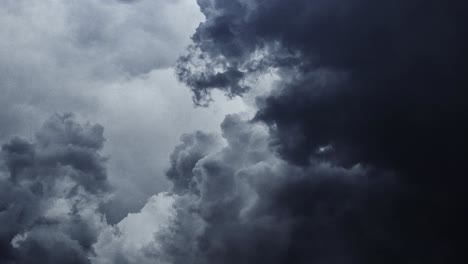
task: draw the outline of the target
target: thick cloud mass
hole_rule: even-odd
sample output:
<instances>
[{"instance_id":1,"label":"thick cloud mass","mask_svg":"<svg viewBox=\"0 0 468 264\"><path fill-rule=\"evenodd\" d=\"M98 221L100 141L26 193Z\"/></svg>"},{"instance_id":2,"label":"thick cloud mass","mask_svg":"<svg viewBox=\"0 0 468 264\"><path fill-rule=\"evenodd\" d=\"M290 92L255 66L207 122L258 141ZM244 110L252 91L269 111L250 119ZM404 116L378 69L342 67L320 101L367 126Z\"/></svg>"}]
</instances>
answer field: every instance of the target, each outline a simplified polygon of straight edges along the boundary
<instances>
[{"instance_id":1,"label":"thick cloud mass","mask_svg":"<svg viewBox=\"0 0 468 264\"><path fill-rule=\"evenodd\" d=\"M250 69L245 67L260 58L264 63L288 71L289 79L280 85L282 89L260 103L260 109L257 118L274 126L281 152L293 162L304 163L319 146L335 144L335 150L354 159L350 162L368 161L399 164L415 162L409 160L418 150L429 158L434 147L449 156L460 156L454 144L426 144L429 140L447 138L448 134L462 140L465 131L457 126L466 119L465 89L466 83L466 31L463 12L465 3L457 0L442 4L437 1L396 1L380 3L365 0L351 1L306 1L294 0L287 3L283 1L221 1L198 1L208 20L200 26L194 36L194 49L200 51L213 75L206 73L187 75L182 70L181 78L191 85L197 94L218 88L234 94L242 94L242 89L236 89ZM219 78L238 71L239 78ZM408 157L395 160L403 151ZM214 82L203 82L210 77ZM184 69L188 66L181 63L180 68ZM404 146L406 151L401 150L399 146Z\"/></svg>"},{"instance_id":2,"label":"thick cloud mass","mask_svg":"<svg viewBox=\"0 0 468 264\"><path fill-rule=\"evenodd\" d=\"M192 183L193 178L193 174L192 172L193 168L197 162L214 151L217 141L215 136L206 134L202 132L195 132L197 133L184 135L181 138L182 144L177 146L171 156L171 167L167 172L167 176L173 183L173 192L178 193L183 192L189 189Z\"/></svg>"},{"instance_id":3,"label":"thick cloud mass","mask_svg":"<svg viewBox=\"0 0 468 264\"><path fill-rule=\"evenodd\" d=\"M176 212L172 227L159 234L155 238L162 243L162 254L157 255L170 263L224 263L402 263L417 259L423 251L410 251L404 239L405 234L393 217L399 216L398 202L405 196L394 187L399 183L391 172L380 172L368 167L357 165L349 169L318 161L313 165L305 167L290 165L273 154L268 147L269 134L265 127L245 122L238 115L227 116L222 126L227 146L200 159L197 141L185 139L205 137L198 132L191 137L185 136L182 144L176 148L173 157L185 150L184 158L173 159L173 168L184 166L185 176L189 181L184 192L180 192L179 180L172 178L181 196L177 196L175 203ZM191 153L192 158L199 160L188 169L186 156ZM167 175L172 176L172 168Z\"/></svg>"},{"instance_id":4,"label":"thick cloud mass","mask_svg":"<svg viewBox=\"0 0 468 264\"><path fill-rule=\"evenodd\" d=\"M192 88L196 104L209 104L211 91L218 88L230 96L241 95L253 87L250 78L275 70L280 78L271 94L257 99L258 111L253 121L264 122L270 130L268 145L291 167L299 166L300 174L273 169L270 176L278 174L287 179L265 192L265 199L257 199L256 205L266 204L267 215L282 216L281 221L270 225L262 224L263 234L251 226L260 216L246 220L246 225L237 225L235 210L211 210L218 207L229 208L218 198L211 200L212 192L200 190L201 196L201 214L209 222L200 248L204 254L202 263L228 263L233 260L244 263L266 262L273 263L431 263L450 262L462 256L461 231L464 227L465 171L468 144L466 124L468 120L467 97L467 19L463 12L468 6L464 1L374 1L366 0L346 1L292 0L250 1L198 0L199 4L207 19L197 29L188 55L179 60L178 77ZM198 163L203 188L217 187L232 208L244 208L232 193L238 193L238 169L230 159L210 163L205 159ZM357 166L366 168L358 179L348 182ZM224 127L225 134L236 133L239 127ZM292 241L277 233L276 239L267 236L281 231ZM315 212L317 206L326 208L324 213ZM392 184L385 181L391 174ZM331 168L320 171L324 164ZM389 192L380 192L386 185Z\"/></svg>"},{"instance_id":5,"label":"thick cloud mass","mask_svg":"<svg viewBox=\"0 0 468 264\"><path fill-rule=\"evenodd\" d=\"M467 33L464 1L407 0L383 1L359 0L197 0L205 19L197 28L187 53L178 60L176 76L191 88L195 105L212 106L214 89L230 98L257 95L255 113L227 115L221 125L222 136L211 132L228 105L212 110L218 114L196 114L209 108L186 109L191 106L171 87L178 87L167 71L185 44L186 34L200 19L189 0L172 1L128 0L41 1L32 3L22 0L0 3L0 34L5 40L0 43L0 110L0 139L2 143L0 161L0 263L17 264L50 263L128 264L139 263L183 264L294 263L340 264L411 263L464 263L466 194L467 132ZM114 183L108 181L102 126L78 122L74 114L54 115L32 137L4 139L16 134L27 135L46 113L64 109L78 110L112 127L109 139ZM167 180L153 178L152 172L168 161L166 176L173 186L168 192L158 193ZM168 159L161 157L180 132L201 128L209 131L185 134ZM271 83L272 88L259 92L257 87ZM170 88L148 90L154 83ZM148 137L152 132L167 127L166 132Z\"/></svg>"},{"instance_id":6,"label":"thick cloud mass","mask_svg":"<svg viewBox=\"0 0 468 264\"><path fill-rule=\"evenodd\" d=\"M259 60L272 67L279 67L288 77L280 86L275 94L261 101L257 119L267 122L274 128L280 150L287 158L297 163L306 163L308 159L320 146L335 145L335 151L354 162L370 161L400 166L416 162L411 158L426 153L424 158L433 158L432 152L440 152L456 163L460 148L446 142L447 135L461 142L466 131L457 126L466 119L465 89L466 83L466 39L465 16L461 12L466 6L461 0L443 4L436 1L396 1L380 3L366 0L348 1L255 1L198 1L208 20L200 26L194 36L194 50L201 52L200 56L190 55L195 63L201 55L211 73L203 71L199 74L187 74L185 60L181 60L181 79L191 85L196 94L206 93L215 88L226 90L230 94L242 94L243 89L235 89L252 69L247 66ZM435 139L442 143L425 144ZM235 71L238 78L230 78ZM258 65L255 69L265 68Z\"/></svg>"},{"instance_id":7,"label":"thick cloud mass","mask_svg":"<svg viewBox=\"0 0 468 264\"><path fill-rule=\"evenodd\" d=\"M20 138L15 138L2 146L0 165L0 223L0 263L89 263L88 256L97 237L97 232L105 222L98 208L109 190L104 163L105 159L99 154L104 142L102 126L88 124L80 125L71 114L55 115L48 120L37 134L34 143Z\"/></svg>"}]
</instances>

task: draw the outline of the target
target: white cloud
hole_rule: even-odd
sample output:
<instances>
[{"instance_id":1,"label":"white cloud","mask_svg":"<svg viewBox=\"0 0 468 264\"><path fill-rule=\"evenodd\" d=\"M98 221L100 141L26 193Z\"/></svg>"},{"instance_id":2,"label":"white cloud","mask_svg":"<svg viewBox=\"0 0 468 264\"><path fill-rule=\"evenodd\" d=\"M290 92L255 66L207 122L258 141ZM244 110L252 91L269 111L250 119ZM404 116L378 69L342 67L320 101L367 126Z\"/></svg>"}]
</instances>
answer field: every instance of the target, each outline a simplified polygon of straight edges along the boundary
<instances>
[{"instance_id":1,"label":"white cloud","mask_svg":"<svg viewBox=\"0 0 468 264\"><path fill-rule=\"evenodd\" d=\"M94 246L96 256L92 258L93 262L97 264L126 263L149 263L155 260L150 257L145 255L145 248L151 247L153 251L158 248L157 242L154 237L159 231L167 228L173 219L175 212L174 206L175 197L161 193L150 198L149 200L139 213L130 214L115 226L109 226L102 232Z\"/></svg>"}]
</instances>

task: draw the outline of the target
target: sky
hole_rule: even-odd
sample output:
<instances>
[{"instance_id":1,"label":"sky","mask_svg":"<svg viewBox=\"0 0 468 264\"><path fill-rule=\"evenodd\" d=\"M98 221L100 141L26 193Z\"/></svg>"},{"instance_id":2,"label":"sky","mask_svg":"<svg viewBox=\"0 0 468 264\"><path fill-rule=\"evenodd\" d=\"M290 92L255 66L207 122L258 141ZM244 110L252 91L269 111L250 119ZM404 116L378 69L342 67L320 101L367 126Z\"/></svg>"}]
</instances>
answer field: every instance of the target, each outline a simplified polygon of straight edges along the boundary
<instances>
[{"instance_id":1,"label":"sky","mask_svg":"<svg viewBox=\"0 0 468 264\"><path fill-rule=\"evenodd\" d=\"M467 52L466 3L462 1L288 0L2 0L0 10L0 264L66 263L75 264L163 264L298 263L337 264L396 263L460 263L464 255L466 196L465 166L468 155Z\"/></svg>"}]
</instances>

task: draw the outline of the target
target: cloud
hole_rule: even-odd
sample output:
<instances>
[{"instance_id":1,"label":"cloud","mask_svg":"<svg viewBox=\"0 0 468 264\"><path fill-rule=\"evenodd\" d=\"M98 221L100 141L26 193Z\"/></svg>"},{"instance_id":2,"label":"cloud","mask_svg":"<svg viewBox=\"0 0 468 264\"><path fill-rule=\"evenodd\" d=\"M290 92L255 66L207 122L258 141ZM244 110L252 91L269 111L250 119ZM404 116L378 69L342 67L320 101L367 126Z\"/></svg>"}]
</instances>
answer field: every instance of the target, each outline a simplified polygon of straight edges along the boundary
<instances>
[{"instance_id":1,"label":"cloud","mask_svg":"<svg viewBox=\"0 0 468 264\"><path fill-rule=\"evenodd\" d=\"M96 87L93 94L102 101L100 111L86 116L97 120L106 127L106 137L107 141L104 151L109 157L109 173L110 181L117 189L112 200L106 210L109 222L116 223L122 219L128 212L138 212L146 202L148 198L161 191L167 191L171 186L164 173L170 162L170 153L179 140L181 134L197 130L203 130L210 134L219 132L219 125L227 113L242 111L246 108L241 100L228 100L219 94L213 96L218 100L209 108L193 108L188 89L177 81L174 75L173 69L155 71L144 77L122 83L118 83L103 87Z\"/></svg>"},{"instance_id":2,"label":"cloud","mask_svg":"<svg viewBox=\"0 0 468 264\"><path fill-rule=\"evenodd\" d=\"M2 263L34 263L38 262L55 263L90 263L87 256L92 253L91 248L97 238L98 231L106 225L105 218L99 210L99 206L106 198L110 189L105 168L106 159L101 156L100 151L104 142L102 126L87 123L83 125L76 122L73 114L53 115L36 135L35 141L31 142L20 138L15 138L2 146L0 175L1 205L0 217L2 224L0 235L1 254L0 259Z\"/></svg>"},{"instance_id":3,"label":"cloud","mask_svg":"<svg viewBox=\"0 0 468 264\"><path fill-rule=\"evenodd\" d=\"M193 182L193 175L192 171L195 164L206 156L214 151L216 146L219 145L218 140L214 135L205 134L205 133L199 131L195 133L183 135L181 138L182 143L176 147L171 155L171 166L167 173L167 178L173 182L173 192L177 193L189 190Z\"/></svg>"},{"instance_id":4,"label":"cloud","mask_svg":"<svg viewBox=\"0 0 468 264\"><path fill-rule=\"evenodd\" d=\"M7 40L0 45L0 85L4 95L0 100L0 141L15 134L21 135L3 143L0 164L0 263L197 263L450 263L461 257L465 184L463 176L466 153L466 90L466 38L464 2L402 1L379 3L370 0L292 1L197 0L205 21L190 1L49 1L31 4L25 1L10 1L0 4L0 36ZM73 115L57 115L47 121L32 138L31 134L47 113L63 109L76 111L111 128L106 136L111 147L104 148L103 126L79 123ZM186 55L180 57L175 68L177 77L190 87L195 105L212 107L192 109L188 92L184 92L169 69L185 45L189 44L188 34L200 22ZM254 118L227 115L221 125L222 138L212 131L227 113L245 109L241 97L250 102L257 95ZM169 159L165 156L181 132L198 131L184 134ZM167 180L161 178L163 166L167 166ZM112 160L108 170L104 153ZM234 101L221 99L219 91ZM255 90L266 83L272 88ZM170 192L155 194L169 186Z\"/></svg>"},{"instance_id":5,"label":"cloud","mask_svg":"<svg viewBox=\"0 0 468 264\"><path fill-rule=\"evenodd\" d=\"M411 1L397 1L381 3L365 0L351 1L246 1L200 0L199 5L207 19L197 29L187 55L179 60L178 77L192 88L195 103L205 105L210 102L210 93L217 89L231 96L242 96L254 87L251 79L272 71L279 77L270 93L256 99L258 110L252 121L266 124L270 132L268 144L288 165L306 170L301 174L320 178L341 173L344 178L358 166L370 169L364 175L378 181L388 174L394 175L397 193L386 194L391 202L376 206L383 209L382 214L399 222L399 227L389 224L387 219L379 218L373 204L362 207L353 205L354 190L358 198L376 188L364 180L348 186L339 180L320 187L331 192L319 198L328 201L332 212L349 199L352 213L375 220L376 232L384 232L381 243L374 237L345 236L348 231L342 229L346 224L338 221L334 235L325 226L322 233L313 231L321 225L306 217L315 207L307 202L317 189L305 176L295 185L288 181L281 183L287 202L275 201L272 207L304 216L304 226L297 227L298 234L304 234L306 242L278 246L276 252L286 251L284 260L272 259L287 262L304 263L308 260L329 263L403 262L410 261L433 263L450 261L460 253L458 230L462 228L461 213L464 207L460 203L466 196L461 188L466 182L462 175L466 161L466 130L462 124L466 122L468 110L465 103L467 79L464 72L467 65L465 17L461 12L467 6L462 0L448 3ZM208 180L200 187L217 186L235 209L242 203L235 199L238 167L222 160L210 163L200 162L200 177ZM234 241L254 241L262 236L251 232L246 237L229 237L230 232L223 230L207 237L206 254L202 261L227 262L253 246L239 247ZM317 172L323 163L332 165L331 171L341 168L338 172ZM247 254L240 262L259 262L255 255ZM232 219L231 210L222 211L217 217ZM368 253L360 250L370 245L376 247ZM347 239L356 245L353 249L348 248ZM372 226L362 228L364 233L373 230ZM236 134L238 127L224 130ZM269 238L255 246L268 245ZM336 198L335 193L341 193L345 198ZM275 195L282 192L273 190L268 194ZM315 237L323 238L323 242L314 241ZM212 205L212 200L200 204ZM243 233L237 229L233 234Z\"/></svg>"},{"instance_id":6,"label":"cloud","mask_svg":"<svg viewBox=\"0 0 468 264\"><path fill-rule=\"evenodd\" d=\"M295 162L305 162L318 146L335 143L345 145L336 151L348 151L352 148L357 161L367 161L372 157L377 160L384 153L400 157L399 149L391 150L392 146L407 146L408 154L417 149L423 150L429 137L442 139L446 137L443 127L453 127L459 123L466 109L460 99L464 94L462 88L467 81L462 74L455 74L463 68L458 57L465 55L463 47L466 40L463 29L459 28L461 16L458 11L464 4L460 2L440 5L434 2L422 5L402 1L380 5L365 0L348 3L341 1L306 1L296 0L287 5L280 1L261 2L256 0L247 5L244 1L198 1L207 19L197 30L194 36L193 50L201 55L189 54L195 62L202 56L207 68L201 75L187 73L180 76L195 90L195 95L217 88L230 93L241 95L245 91L232 88L240 84L244 77L231 79L212 85L204 82L208 73L214 77L238 70L243 77L250 73L249 69L242 69L258 60L264 61L269 67L283 70L291 76L285 79L276 93L260 101L257 119L276 127L280 150L285 157ZM448 145L441 147L440 152L458 154ZM394 132L392 137L384 136L390 130ZM292 127L300 132L288 133ZM183 59L179 67L187 67Z\"/></svg>"},{"instance_id":7,"label":"cloud","mask_svg":"<svg viewBox=\"0 0 468 264\"><path fill-rule=\"evenodd\" d=\"M189 91L177 81L172 67L190 41L190 36L203 17L194 1L190 0L172 1L128 1L106 0L102 1L88 0L82 1L48 0L35 3L22 0L0 2L0 38L4 40L0 45L0 142L4 143L15 134L30 139L52 112L72 112L82 119L100 123L106 127L106 144L102 152L109 157L108 166L109 183L116 188L112 198L104 208L109 222L117 223L130 212L138 212L149 198L156 193L167 190L169 184L164 175L164 170L167 166L170 152L181 134L195 130L204 129L210 132L216 131L225 114L244 109L241 100L220 100L213 108L193 110Z\"/></svg>"},{"instance_id":8,"label":"cloud","mask_svg":"<svg viewBox=\"0 0 468 264\"><path fill-rule=\"evenodd\" d=\"M237 115L229 115L222 124L223 132L227 145L201 158L198 151L181 151L198 149L199 140L186 140L201 137L200 132L182 138L182 144L175 148L173 155L184 159L173 159L173 168L185 168L178 172L189 180L189 184L184 184L186 190L181 192L180 178L172 177L173 171L169 170L168 175L175 185L179 194L174 196L174 210L169 227L160 231L152 243L159 245L158 250L153 250L153 260L173 263L222 263L250 263L257 262L280 263L288 262L301 263L315 262L320 263L381 263L392 260L405 260L397 254L411 254L411 252L399 252L403 247L399 240L406 235L393 220L402 217L397 202L405 196L399 190L398 180L394 174L358 165L351 168L345 168L317 160L314 165L303 167L292 165L277 157L269 148L269 134L266 127L249 122ZM212 147L218 146L212 142Z\"/></svg>"},{"instance_id":9,"label":"cloud","mask_svg":"<svg viewBox=\"0 0 468 264\"><path fill-rule=\"evenodd\" d=\"M84 109L97 111L96 98L89 98L89 93L98 87L131 79L158 69L165 69L173 65L180 53L189 42L189 36L202 17L191 1L138 1L127 4L115 0L97 1L90 0L80 1L46 1L31 4L27 1L5 1L0 4L1 24L0 35L4 41L0 45L0 84L2 88L2 106L0 138L19 132L30 132L36 129L32 125L39 126L38 117L44 120L53 112L62 111L78 111ZM184 18L179 20L178 15Z\"/></svg>"},{"instance_id":10,"label":"cloud","mask_svg":"<svg viewBox=\"0 0 468 264\"><path fill-rule=\"evenodd\" d=\"M170 222L174 216L174 197L161 193L150 198L140 212L128 215L114 226L109 226L101 232L97 241L93 247L97 255L92 258L94 263L100 264L113 263L154 263L154 259L152 255L157 252L160 246L155 243L155 235L162 230L168 227Z\"/></svg>"},{"instance_id":11,"label":"cloud","mask_svg":"<svg viewBox=\"0 0 468 264\"><path fill-rule=\"evenodd\" d=\"M19 138L15 138L9 143L3 145L2 150L3 157L12 181L17 181L28 180L36 178L38 171L46 172L43 180L46 180L47 174L54 177L56 166L64 167L57 172L68 172L69 167L72 171L68 175L76 181L89 192L96 193L108 189L107 175L103 164L105 160L98 152L103 146L103 127L99 125L92 126L88 124L83 126L76 123L72 114L65 114L63 115L57 115L45 123L41 130L36 135L36 142L33 144Z\"/></svg>"}]
</instances>

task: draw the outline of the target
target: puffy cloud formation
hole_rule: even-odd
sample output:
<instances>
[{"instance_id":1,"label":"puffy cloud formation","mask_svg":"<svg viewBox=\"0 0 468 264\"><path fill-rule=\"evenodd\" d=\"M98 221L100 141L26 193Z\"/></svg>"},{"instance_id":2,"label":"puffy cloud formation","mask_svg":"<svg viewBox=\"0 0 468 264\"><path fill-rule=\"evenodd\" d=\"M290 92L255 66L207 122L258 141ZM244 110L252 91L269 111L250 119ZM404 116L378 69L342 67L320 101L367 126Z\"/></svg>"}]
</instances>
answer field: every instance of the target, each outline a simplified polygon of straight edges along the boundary
<instances>
[{"instance_id":1,"label":"puffy cloud formation","mask_svg":"<svg viewBox=\"0 0 468 264\"><path fill-rule=\"evenodd\" d=\"M105 159L100 153L104 140L102 126L87 123L83 125L76 122L73 114L53 115L37 134L33 142L16 137L2 146L0 177L0 220L2 224L0 230L0 263L90 263L88 257L97 238L97 233L105 223L105 219L99 210L100 203L107 197L109 189L105 166Z\"/></svg>"},{"instance_id":2,"label":"puffy cloud formation","mask_svg":"<svg viewBox=\"0 0 468 264\"><path fill-rule=\"evenodd\" d=\"M112 196L112 189L108 181L106 169L106 159L101 153L104 141L102 125L79 124L73 114L57 114L49 119L35 135L35 140L31 141L15 137L1 147L0 172L0 263L30 264L28 263L75 263L80 264L89 263L151 263L154 259L152 252L159 250L154 237L161 229L168 228L175 214L173 206L175 197L163 193L153 196L139 212L128 215L115 225L108 224L103 207Z\"/></svg>"},{"instance_id":3,"label":"puffy cloud formation","mask_svg":"<svg viewBox=\"0 0 468 264\"><path fill-rule=\"evenodd\" d=\"M215 135L211 135L198 131L193 134L186 134L181 137L182 144L181 144L176 147L171 155L171 166L166 175L167 175L168 179L172 181L173 185L173 192L178 193L182 193L190 189L193 184L194 175L192 171L197 162L213 152L220 143L217 143L218 140Z\"/></svg>"},{"instance_id":4,"label":"puffy cloud formation","mask_svg":"<svg viewBox=\"0 0 468 264\"><path fill-rule=\"evenodd\" d=\"M212 91L217 88L230 96L243 95L255 87L255 79L262 74L273 72L279 76L272 93L257 99L258 110L252 121L267 124L269 149L280 156L286 167L269 165L268 180L258 186L259 190L265 190L253 204L281 220L272 224L262 222L263 234L250 225L263 218L256 209L254 217L237 221L240 213L245 211L243 200L240 167L234 155L226 159L203 159L193 168L201 182L199 212L208 224L198 244L201 263L259 262L282 263L436 263L453 261L463 253L461 247L465 193L464 165L467 161L467 130L463 124L468 121L467 96L467 44L466 17L462 11L468 7L464 1L396 1L378 2L367 0L345 1L296 0L288 1L198 0L199 5L207 20L198 27L188 54L179 60L178 77L192 88L195 104L208 105ZM225 121L224 133L229 142L229 136L243 130ZM247 157L251 147L246 147L240 156ZM241 142L230 143L230 148L241 146ZM261 179L262 172L257 172L255 179ZM317 214L317 207L324 210Z\"/></svg>"},{"instance_id":5,"label":"puffy cloud formation","mask_svg":"<svg viewBox=\"0 0 468 264\"><path fill-rule=\"evenodd\" d=\"M404 239L405 234L393 217L400 216L399 200L406 197L396 188L398 182L393 173L378 171L370 167L357 164L349 169L318 160L312 165L305 167L288 164L269 149L269 132L265 126L248 122L237 115L229 115L222 124L223 136L228 143L222 148L201 158L197 140L186 140L196 138L208 138L199 132L182 138L182 142L173 153L172 166L167 175L172 175L173 168L184 167L184 174L188 182L185 186L185 191L181 191L178 178L172 178L180 195L175 195L174 210L171 226L157 234L153 243L160 246L154 255L155 261L164 261L170 263L378 263L391 263L415 259L418 253L407 251ZM402 258L402 254L408 255L408 259Z\"/></svg>"}]
</instances>

